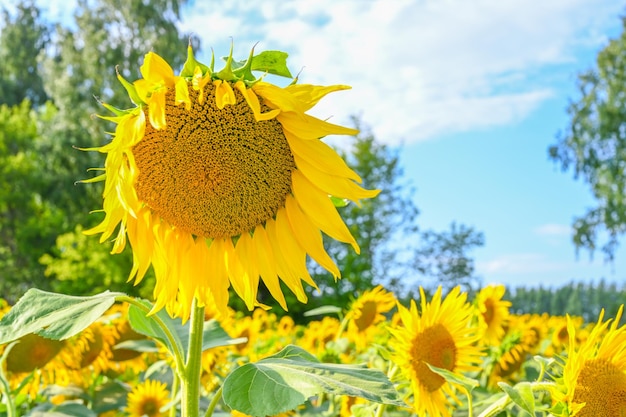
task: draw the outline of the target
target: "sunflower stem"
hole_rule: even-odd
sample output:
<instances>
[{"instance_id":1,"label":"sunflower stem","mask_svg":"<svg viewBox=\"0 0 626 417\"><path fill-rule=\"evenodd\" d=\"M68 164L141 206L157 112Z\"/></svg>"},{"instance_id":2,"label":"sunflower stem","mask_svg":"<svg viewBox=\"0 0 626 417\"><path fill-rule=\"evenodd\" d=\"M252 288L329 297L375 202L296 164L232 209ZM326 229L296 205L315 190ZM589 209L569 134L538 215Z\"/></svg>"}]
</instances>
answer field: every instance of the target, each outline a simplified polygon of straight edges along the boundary
<instances>
[{"instance_id":1,"label":"sunflower stem","mask_svg":"<svg viewBox=\"0 0 626 417\"><path fill-rule=\"evenodd\" d=\"M220 386L220 387L215 394L205 414L205 417L211 417L215 408L219 402L221 398L223 390L223 386Z\"/></svg>"},{"instance_id":2,"label":"sunflower stem","mask_svg":"<svg viewBox=\"0 0 626 417\"><path fill-rule=\"evenodd\" d=\"M17 413L15 404L13 400L11 390L8 382L4 376L1 368L0 370L0 383L2 384L4 393L6 399L7 417L17 417Z\"/></svg>"},{"instance_id":3,"label":"sunflower stem","mask_svg":"<svg viewBox=\"0 0 626 417\"><path fill-rule=\"evenodd\" d=\"M178 374L174 373L172 385L171 390L171 398L170 407L168 415L170 417L176 417L177 413L177 409L175 401L178 392L179 378Z\"/></svg>"},{"instance_id":4,"label":"sunflower stem","mask_svg":"<svg viewBox=\"0 0 626 417\"><path fill-rule=\"evenodd\" d=\"M192 306L190 321L189 340L187 359L184 367L180 373L182 393L181 406L181 417L199 417L200 382L203 338L204 314L204 307L198 307L195 297Z\"/></svg>"}]
</instances>

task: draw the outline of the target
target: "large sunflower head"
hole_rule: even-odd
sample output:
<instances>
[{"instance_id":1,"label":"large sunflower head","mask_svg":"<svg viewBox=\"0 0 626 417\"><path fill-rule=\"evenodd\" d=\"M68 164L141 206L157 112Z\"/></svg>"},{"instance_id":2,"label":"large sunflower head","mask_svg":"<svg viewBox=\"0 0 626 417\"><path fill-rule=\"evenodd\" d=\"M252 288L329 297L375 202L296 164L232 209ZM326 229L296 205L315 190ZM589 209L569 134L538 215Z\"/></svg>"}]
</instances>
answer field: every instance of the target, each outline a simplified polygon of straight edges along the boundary
<instances>
[{"instance_id":1,"label":"large sunflower head","mask_svg":"<svg viewBox=\"0 0 626 417\"><path fill-rule=\"evenodd\" d=\"M603 311L586 341L577 346L575 323L569 319L568 328L569 340L568 353L560 384L561 390L555 393L555 399L567 405L563 415L583 417L597 417L622 416L626 415L626 326L618 327L623 309L623 305L613 321L609 320L603 322Z\"/></svg>"},{"instance_id":2,"label":"large sunflower head","mask_svg":"<svg viewBox=\"0 0 626 417\"><path fill-rule=\"evenodd\" d=\"M89 181L104 181L103 222L86 232L100 235L103 242L115 233L113 253L121 252L128 240L133 249L134 265L129 277L139 283L151 264L156 272L155 310L165 306L172 315L187 318L194 298L202 305L214 301L223 311L227 304L230 284L251 310L255 307L260 278L283 308L287 308L280 284L281 279L303 303L307 299L301 281L316 286L306 268L307 254L337 278L341 273L323 247L322 232L359 250L358 245L336 210L330 196L350 200L358 204L360 199L373 197L379 192L366 190L357 185L360 179L331 148L319 139L332 134L354 135L358 131L321 120L306 113L325 95L349 87L293 84L283 88L253 77L254 69L284 75L289 71L266 63L281 61L279 52L252 54L243 65L235 64L231 53L224 68L219 71L196 61L189 46L187 60L179 76L157 53L148 53L140 69L143 77L132 84L119 77L137 107L122 111L105 104L115 115L105 118L117 124L112 141L96 150L107 154L103 174Z\"/></svg>"},{"instance_id":3,"label":"large sunflower head","mask_svg":"<svg viewBox=\"0 0 626 417\"><path fill-rule=\"evenodd\" d=\"M477 345L479 337L477 329L471 326L472 314L472 306L466 302L467 294L460 292L460 287L456 287L442 301L442 291L440 286L429 304L426 300L424 292L420 287L421 304L420 313L413 299L409 309L402 306L398 306L402 324L391 330L393 337L391 342L394 352L394 361L410 381L413 395L413 407L416 414L421 415L427 414L432 417L451 415L448 396L458 402L454 389L444 378L430 370L429 365L459 373L477 370L476 364L480 361L482 351Z\"/></svg>"}]
</instances>

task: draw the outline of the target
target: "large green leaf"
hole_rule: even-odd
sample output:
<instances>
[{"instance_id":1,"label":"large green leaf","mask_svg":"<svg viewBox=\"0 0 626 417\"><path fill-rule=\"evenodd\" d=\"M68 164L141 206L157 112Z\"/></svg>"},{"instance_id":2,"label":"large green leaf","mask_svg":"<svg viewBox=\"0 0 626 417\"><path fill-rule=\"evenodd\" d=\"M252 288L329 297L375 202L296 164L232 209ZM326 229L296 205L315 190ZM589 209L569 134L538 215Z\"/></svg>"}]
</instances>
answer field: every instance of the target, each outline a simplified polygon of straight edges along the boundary
<instances>
[{"instance_id":1,"label":"large green leaf","mask_svg":"<svg viewBox=\"0 0 626 417\"><path fill-rule=\"evenodd\" d=\"M311 397L323 393L361 397L373 402L402 406L406 406L398 397L397 393L390 381L381 371L358 365L342 365L321 363L312 355L297 346L290 345L278 353L255 363L246 364L229 374L223 384L223 400L229 407L252 416L262 416L273 415L294 409Z\"/></svg>"},{"instance_id":2,"label":"large green leaf","mask_svg":"<svg viewBox=\"0 0 626 417\"><path fill-rule=\"evenodd\" d=\"M0 321L0 345L10 342L28 334L35 333L47 338L58 340L64 340L80 332L97 320L112 306L117 296L125 296L121 293L105 292L97 295L80 297L47 292L36 289L29 289Z\"/></svg>"}]
</instances>

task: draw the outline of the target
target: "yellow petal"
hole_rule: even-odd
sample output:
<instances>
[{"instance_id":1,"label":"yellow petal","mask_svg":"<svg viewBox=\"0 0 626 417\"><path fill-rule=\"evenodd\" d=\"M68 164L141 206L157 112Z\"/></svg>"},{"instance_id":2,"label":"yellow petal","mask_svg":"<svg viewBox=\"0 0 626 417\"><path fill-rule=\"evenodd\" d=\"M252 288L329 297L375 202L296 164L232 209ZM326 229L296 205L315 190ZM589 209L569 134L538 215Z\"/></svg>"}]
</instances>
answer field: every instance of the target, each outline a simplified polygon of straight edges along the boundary
<instances>
[{"instance_id":1,"label":"yellow petal","mask_svg":"<svg viewBox=\"0 0 626 417\"><path fill-rule=\"evenodd\" d=\"M150 52L145 55L144 61L140 69L140 71L144 79L150 83L158 84L162 83L169 86L173 85L174 81L174 73L170 65L161 57L155 53Z\"/></svg>"},{"instance_id":2,"label":"yellow petal","mask_svg":"<svg viewBox=\"0 0 626 417\"><path fill-rule=\"evenodd\" d=\"M290 268L295 272L298 277L316 288L318 288L310 275L306 266L306 252L296 239L290 226L285 207L279 209L276 215L276 237L285 258Z\"/></svg>"},{"instance_id":3,"label":"yellow petal","mask_svg":"<svg viewBox=\"0 0 626 417\"><path fill-rule=\"evenodd\" d=\"M166 89L158 89L160 90L153 91L152 95L148 101L149 105L149 119L152 126L156 129L161 129L166 126L165 111L165 99Z\"/></svg>"},{"instance_id":4,"label":"yellow petal","mask_svg":"<svg viewBox=\"0 0 626 417\"><path fill-rule=\"evenodd\" d=\"M289 132L284 132L293 153L294 153L318 169L329 174L349 178L360 183L362 181L359 175L347 166L344 160L329 146L325 143L319 140L303 140Z\"/></svg>"},{"instance_id":5,"label":"yellow petal","mask_svg":"<svg viewBox=\"0 0 626 417\"><path fill-rule=\"evenodd\" d=\"M187 111L191 110L191 101L189 95L189 91L187 82L183 77L178 77L175 86L175 101L176 105L184 104Z\"/></svg>"},{"instance_id":6,"label":"yellow petal","mask_svg":"<svg viewBox=\"0 0 626 417\"><path fill-rule=\"evenodd\" d=\"M304 104L286 90L282 88L266 82L257 82L252 88L252 90L264 99L264 103L275 109L279 109L283 112L294 112L298 114L303 114L306 110Z\"/></svg>"},{"instance_id":7,"label":"yellow petal","mask_svg":"<svg viewBox=\"0 0 626 417\"><path fill-rule=\"evenodd\" d=\"M263 281L273 297L281 306L285 310L287 310L287 306L279 281L276 269L276 261L265 229L262 225L258 225L255 229L252 239L257 255L258 266L259 272Z\"/></svg>"},{"instance_id":8,"label":"yellow petal","mask_svg":"<svg viewBox=\"0 0 626 417\"><path fill-rule=\"evenodd\" d=\"M235 253L237 261L237 269L231 272L231 280L234 289L243 300L252 300L256 302L257 293L259 281L258 263L256 249L252 241L252 238L248 232L241 234L235 246ZM254 304L249 304L248 308L253 307Z\"/></svg>"},{"instance_id":9,"label":"yellow petal","mask_svg":"<svg viewBox=\"0 0 626 417\"><path fill-rule=\"evenodd\" d=\"M220 80L216 80L212 83L215 85L215 94L216 104L219 109L223 109L227 105L231 105L236 104L236 98L234 92L231 87L229 82L224 81Z\"/></svg>"},{"instance_id":10,"label":"yellow petal","mask_svg":"<svg viewBox=\"0 0 626 417\"><path fill-rule=\"evenodd\" d=\"M295 97L303 104L303 110L307 111L317 104L321 98L332 92L350 89L352 87L345 85L341 85L321 86L306 84L293 84L284 88Z\"/></svg>"},{"instance_id":11,"label":"yellow petal","mask_svg":"<svg viewBox=\"0 0 626 417\"><path fill-rule=\"evenodd\" d=\"M277 273L283 281L296 296L299 301L305 303L307 302L307 297L302 285L298 270L302 269L295 265L295 270L292 266L296 260L288 258L286 250L288 243L279 241L276 222L275 220L271 219L266 222L266 229L268 237L276 263ZM310 280L312 280L309 275Z\"/></svg>"},{"instance_id":12,"label":"yellow petal","mask_svg":"<svg viewBox=\"0 0 626 417\"><path fill-rule=\"evenodd\" d=\"M297 168L314 184L328 194L333 196L350 200L360 205L360 199L367 198L374 198L381 190L367 190L362 188L351 180L344 178L330 175L317 169L294 153L294 158Z\"/></svg>"},{"instance_id":13,"label":"yellow petal","mask_svg":"<svg viewBox=\"0 0 626 417\"><path fill-rule=\"evenodd\" d=\"M328 271L332 273L336 280L340 276L340 272L334 262L327 253L324 248L321 232L311 222L307 216L303 213L294 197L287 195L285 206L288 219L293 233L297 240L305 251L317 262Z\"/></svg>"},{"instance_id":14,"label":"yellow petal","mask_svg":"<svg viewBox=\"0 0 626 417\"><path fill-rule=\"evenodd\" d=\"M265 113L261 113L260 103L256 95L253 90L248 89L242 81L236 81L235 86L241 93L251 109L253 111L256 121L269 120L274 118L281 112L278 109L272 110Z\"/></svg>"},{"instance_id":15,"label":"yellow petal","mask_svg":"<svg viewBox=\"0 0 626 417\"><path fill-rule=\"evenodd\" d=\"M327 194L315 186L298 170L294 170L292 174L292 190L302 210L306 213L313 223L325 233L336 240L351 244L357 254L360 253L360 249L356 241L343 221L334 205Z\"/></svg>"},{"instance_id":16,"label":"yellow petal","mask_svg":"<svg viewBox=\"0 0 626 417\"><path fill-rule=\"evenodd\" d=\"M358 134L358 130L337 125L327 122L306 114L300 114L292 112L283 112L276 117L281 123L284 129L303 139L313 140L321 138L328 135L354 135Z\"/></svg>"}]
</instances>

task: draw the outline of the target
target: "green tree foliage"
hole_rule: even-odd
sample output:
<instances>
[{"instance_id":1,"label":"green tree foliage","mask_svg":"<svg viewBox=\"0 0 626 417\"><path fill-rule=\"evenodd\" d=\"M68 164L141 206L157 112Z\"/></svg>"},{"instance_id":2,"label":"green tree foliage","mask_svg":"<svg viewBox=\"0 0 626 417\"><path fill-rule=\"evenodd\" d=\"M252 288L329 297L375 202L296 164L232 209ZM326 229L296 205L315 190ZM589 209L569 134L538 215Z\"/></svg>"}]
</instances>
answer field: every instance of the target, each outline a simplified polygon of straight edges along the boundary
<instances>
[{"instance_id":1,"label":"green tree foliage","mask_svg":"<svg viewBox=\"0 0 626 417\"><path fill-rule=\"evenodd\" d=\"M114 278L103 271L116 271L129 263L130 253L120 257L104 256L111 248L107 245L92 245L83 241L76 231L76 225L90 227L102 219L99 215L88 215L101 205L102 184L75 186L76 180L89 176L88 168L103 166L103 157L98 152L81 152L74 147L92 147L104 144L109 140L105 132L112 130L113 125L91 116L106 112L94 97L120 107L132 106L116 77L115 66L131 81L140 77L138 70L145 52L156 51L176 67L181 66L186 56L188 36L180 34L176 26L180 16L179 9L185 1L157 0L147 2L140 0L80 0L74 15L74 24L67 27L57 23L53 32L39 20L39 10L31 1L18 3L15 17L4 11L0 39L0 68L4 71L0 87L7 104L14 105L32 97L35 109L31 112L29 107L2 108L0 134L7 150L0 153L3 172L0 187L9 191L0 196L0 263L13 267L1 269L0 295L10 298L19 295L32 286L74 293L92 293ZM125 272L110 283L113 289L127 289ZM93 271L94 259L99 259L105 264ZM82 263L83 267L70 267L70 262ZM11 164L5 164L3 159L11 159ZM18 214L4 216L5 211ZM11 175L20 179L11 182Z\"/></svg>"},{"instance_id":2,"label":"green tree foliage","mask_svg":"<svg viewBox=\"0 0 626 417\"><path fill-rule=\"evenodd\" d=\"M49 28L42 22L39 10L32 0L17 5L15 16L11 16L5 8L2 12L1 18L0 49L0 96L0 104L6 104L10 106L20 104L26 97L36 107L45 103L47 96L44 90L42 77L39 70L38 59L49 39Z\"/></svg>"},{"instance_id":3,"label":"green tree foliage","mask_svg":"<svg viewBox=\"0 0 626 417\"><path fill-rule=\"evenodd\" d=\"M480 278L475 275L474 259L470 257L468 252L473 249L484 245L484 234L475 230L474 228L452 222L448 231L437 232L431 230L421 233L421 245L416 252L416 263L415 267L420 274L426 278L434 280L435 286L441 285L446 292L458 285L462 286L464 291L471 293L479 289L481 284ZM421 286L427 286L424 282Z\"/></svg>"},{"instance_id":4,"label":"green tree foliage","mask_svg":"<svg viewBox=\"0 0 626 417\"><path fill-rule=\"evenodd\" d=\"M547 313L551 315L563 316L567 314L583 317L588 322L596 322L602 309L605 309L605 317L614 317L626 298L626 285L619 286L615 283L608 284L602 279L598 284L572 283L555 288L547 288L542 286L535 288L517 287L507 292L505 298L512 302L512 312L519 314L531 313L540 314ZM622 323L626 323L626 318L622 317Z\"/></svg>"},{"instance_id":5,"label":"green tree foliage","mask_svg":"<svg viewBox=\"0 0 626 417\"><path fill-rule=\"evenodd\" d=\"M568 112L570 120L566 130L560 134L557 143L549 148L549 156L561 166L563 170L572 169L576 178L580 177L589 185L597 204L583 215L575 219L574 226L575 233L573 239L576 247L586 249L593 253L600 240L599 233L606 231L609 237L602 246L602 250L608 259L612 260L618 243L618 239L626 230L626 29L626 18L624 18L622 35L612 40L597 56L596 66L578 75L578 89L581 96L569 105Z\"/></svg>"},{"instance_id":6,"label":"green tree foliage","mask_svg":"<svg viewBox=\"0 0 626 417\"><path fill-rule=\"evenodd\" d=\"M0 105L0 294L12 301L32 285L48 288L48 282L44 279L43 268L37 261L54 243L56 227L60 225L64 214L54 205L45 199L47 184L43 177L41 156L37 152L37 143L40 139L38 123L53 117L54 109L50 106L41 107L38 111L32 109L28 100L24 100L19 106Z\"/></svg>"}]
</instances>

